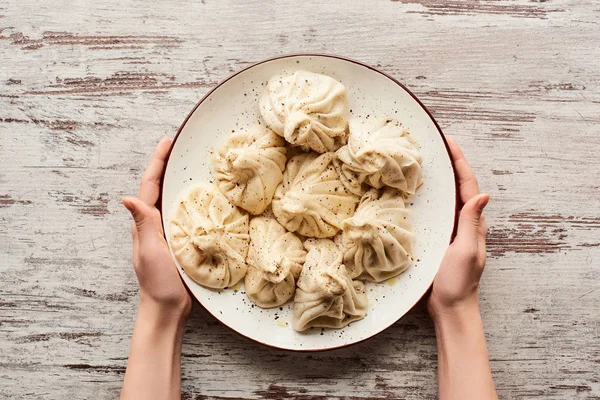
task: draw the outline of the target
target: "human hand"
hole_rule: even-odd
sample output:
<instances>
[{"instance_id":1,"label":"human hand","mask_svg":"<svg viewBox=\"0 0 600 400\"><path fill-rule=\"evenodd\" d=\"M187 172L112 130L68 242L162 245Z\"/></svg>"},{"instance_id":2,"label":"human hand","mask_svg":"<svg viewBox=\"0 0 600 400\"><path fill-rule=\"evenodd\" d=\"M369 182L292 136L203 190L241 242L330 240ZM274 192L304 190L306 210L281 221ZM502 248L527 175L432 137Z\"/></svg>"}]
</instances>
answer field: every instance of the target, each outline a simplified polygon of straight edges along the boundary
<instances>
[{"instance_id":1,"label":"human hand","mask_svg":"<svg viewBox=\"0 0 600 400\"><path fill-rule=\"evenodd\" d=\"M140 287L140 311L147 310L153 316L163 320L176 320L185 324L191 311L192 301L179 275L165 239L161 222L161 215L156 206L159 197L161 176L165 167L165 163L171 144L171 140L165 136L158 144L150 162L142 178L139 191L138 197L126 197L122 199L122 203L131 213L134 220L132 227L133 249L133 263Z\"/></svg>"},{"instance_id":2,"label":"human hand","mask_svg":"<svg viewBox=\"0 0 600 400\"><path fill-rule=\"evenodd\" d=\"M433 288L428 300L428 312L435 321L439 316L468 307L474 307L478 309L478 285L486 262L486 242L487 228L485 219L482 213L490 198L489 194L480 194L477 180L459 147L453 139L448 138L448 143L459 183L459 206L461 207L458 224L457 234L447 250L433 284Z\"/></svg>"}]
</instances>

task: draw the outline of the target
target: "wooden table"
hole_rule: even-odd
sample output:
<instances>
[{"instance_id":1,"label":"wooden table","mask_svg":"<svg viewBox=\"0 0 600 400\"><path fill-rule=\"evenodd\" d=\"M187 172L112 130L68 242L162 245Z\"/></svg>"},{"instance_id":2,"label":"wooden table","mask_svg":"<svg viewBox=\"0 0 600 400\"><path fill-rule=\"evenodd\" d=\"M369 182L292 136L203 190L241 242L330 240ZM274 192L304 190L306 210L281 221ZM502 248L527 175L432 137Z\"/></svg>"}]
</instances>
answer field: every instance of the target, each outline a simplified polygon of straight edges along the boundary
<instances>
[{"instance_id":1,"label":"wooden table","mask_svg":"<svg viewBox=\"0 0 600 400\"><path fill-rule=\"evenodd\" d=\"M291 52L329 52L354 58L379 67L403 81L433 112L444 131L459 141L486 191L493 196L487 213L490 226L488 264L482 281L481 302L493 372L501 399L600 399L600 209L600 7L596 1L415 0L356 2L202 0L180 2L122 1L9 0L0 3L0 398L15 399L117 398L123 377L138 299L136 279L131 264L130 219L119 198L135 192L151 151L161 136L172 135L198 99L227 75L266 57ZM391 328L365 343L328 353L298 354L268 349L236 335L197 307L185 333L183 351L183 391L185 399L373 399L436 399L436 351L432 324L421 305Z\"/></svg>"}]
</instances>

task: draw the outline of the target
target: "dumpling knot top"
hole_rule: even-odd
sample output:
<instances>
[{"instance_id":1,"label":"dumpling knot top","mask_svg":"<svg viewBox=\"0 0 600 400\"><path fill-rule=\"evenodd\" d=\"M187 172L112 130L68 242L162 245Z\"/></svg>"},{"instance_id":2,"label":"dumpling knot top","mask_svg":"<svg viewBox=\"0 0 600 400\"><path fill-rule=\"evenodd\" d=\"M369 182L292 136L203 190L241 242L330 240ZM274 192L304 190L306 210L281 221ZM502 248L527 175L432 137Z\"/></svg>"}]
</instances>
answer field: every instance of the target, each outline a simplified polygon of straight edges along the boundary
<instances>
[{"instance_id":1,"label":"dumpling knot top","mask_svg":"<svg viewBox=\"0 0 600 400\"><path fill-rule=\"evenodd\" d=\"M342 254L333 241L326 239L308 239L305 243L305 247L309 251L299 279L294 301L292 325L295 330L304 331L312 327L342 328L351 322L364 318L367 312L368 302L364 284L359 281L352 281L342 263Z\"/></svg>"},{"instance_id":2,"label":"dumpling knot top","mask_svg":"<svg viewBox=\"0 0 600 400\"><path fill-rule=\"evenodd\" d=\"M182 196L173 213L170 224L170 242L173 253L179 264L192 279L203 286L219 289L234 285L243 278L247 270L245 260L248 249L249 236L248 232L249 228L248 215L229 202L225 196L213 185L204 183L191 188Z\"/></svg>"},{"instance_id":3,"label":"dumpling knot top","mask_svg":"<svg viewBox=\"0 0 600 400\"><path fill-rule=\"evenodd\" d=\"M337 157L336 166L340 173L342 181L349 190L358 195L364 193L363 182L377 189L387 186L398 189L412 195L422 183L421 155L416 142L398 121L383 118L379 119L363 119L353 118L348 125L350 133L348 143L336 152Z\"/></svg>"},{"instance_id":4,"label":"dumpling knot top","mask_svg":"<svg viewBox=\"0 0 600 400\"><path fill-rule=\"evenodd\" d=\"M288 230L304 236L322 238L334 236L340 229L343 220L353 215L359 198L344 187L336 170L333 165L335 153L330 152L319 155L315 153L305 153L292 157L287 164L282 182L276 189L272 204L273 211L278 221Z\"/></svg>"},{"instance_id":5,"label":"dumpling knot top","mask_svg":"<svg viewBox=\"0 0 600 400\"><path fill-rule=\"evenodd\" d=\"M371 189L363 196L354 216L344 221L342 225L342 231L336 238L336 242L343 251L343 261L351 278L379 282L386 280L403 272L410 266L413 247L414 235L411 231L410 218L410 210L406 209L402 196L395 189L387 188L381 191Z\"/></svg>"},{"instance_id":6,"label":"dumpling knot top","mask_svg":"<svg viewBox=\"0 0 600 400\"><path fill-rule=\"evenodd\" d=\"M286 155L285 140L270 130L260 125L255 125L248 129L239 131L232 135L225 144L214 154L213 161L218 189L234 204L255 215L263 212L271 202L276 188L282 179L286 161Z\"/></svg>"},{"instance_id":7,"label":"dumpling knot top","mask_svg":"<svg viewBox=\"0 0 600 400\"><path fill-rule=\"evenodd\" d=\"M286 231L274 218L266 217L257 217L250 220L250 247L247 258L248 270L245 280L245 286L248 297L259 306L265 308L276 307L285 303L292 297L295 291L296 281L300 274L306 255L302 242L295 234Z\"/></svg>"},{"instance_id":8,"label":"dumpling knot top","mask_svg":"<svg viewBox=\"0 0 600 400\"><path fill-rule=\"evenodd\" d=\"M195 226L190 236L190 240L193 245L204 253L207 254L214 254L221 251L220 245L224 240L225 231L223 227L214 225L210 219L204 218L200 225ZM232 258L237 259L239 255L234 252L231 253ZM230 252L230 250L227 246L222 250Z\"/></svg>"},{"instance_id":9,"label":"dumpling knot top","mask_svg":"<svg viewBox=\"0 0 600 400\"><path fill-rule=\"evenodd\" d=\"M290 76L270 78L265 91L259 100L260 111L268 127L281 136L294 146L299 146L305 150L311 149L319 153L334 151L346 143L349 114L345 87L338 81L328 76L300 70Z\"/></svg>"}]
</instances>

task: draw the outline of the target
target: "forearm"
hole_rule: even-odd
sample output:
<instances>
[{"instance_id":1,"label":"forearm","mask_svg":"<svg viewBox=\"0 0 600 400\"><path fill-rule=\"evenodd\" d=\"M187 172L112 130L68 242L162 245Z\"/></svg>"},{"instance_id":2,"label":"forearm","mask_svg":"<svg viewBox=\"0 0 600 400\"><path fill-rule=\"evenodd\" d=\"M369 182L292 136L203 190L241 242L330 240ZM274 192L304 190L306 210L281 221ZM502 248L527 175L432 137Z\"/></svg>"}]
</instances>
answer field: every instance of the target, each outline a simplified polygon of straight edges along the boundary
<instances>
[{"instance_id":1,"label":"forearm","mask_svg":"<svg viewBox=\"0 0 600 400\"><path fill-rule=\"evenodd\" d=\"M180 380L181 346L185 320L175 315L163 315L151 306L141 304L139 310L134 329L129 357L123 387L120 399L180 399Z\"/></svg>"},{"instance_id":2,"label":"forearm","mask_svg":"<svg viewBox=\"0 0 600 400\"><path fill-rule=\"evenodd\" d=\"M472 303L446 313L438 313L434 318L438 352L438 372L439 400L488 400L497 399L491 372L485 340L484 331L478 305L476 301Z\"/></svg>"}]
</instances>

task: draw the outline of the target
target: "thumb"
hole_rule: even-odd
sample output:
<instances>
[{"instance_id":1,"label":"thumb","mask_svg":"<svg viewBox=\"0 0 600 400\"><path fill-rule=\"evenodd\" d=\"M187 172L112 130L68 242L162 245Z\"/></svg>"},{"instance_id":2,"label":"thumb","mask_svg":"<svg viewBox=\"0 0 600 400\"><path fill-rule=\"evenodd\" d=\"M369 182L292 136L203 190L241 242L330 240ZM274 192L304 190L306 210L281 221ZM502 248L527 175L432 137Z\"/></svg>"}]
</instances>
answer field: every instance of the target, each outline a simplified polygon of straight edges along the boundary
<instances>
[{"instance_id":1,"label":"thumb","mask_svg":"<svg viewBox=\"0 0 600 400\"><path fill-rule=\"evenodd\" d=\"M475 196L465 203L460 213L458 224L457 239L469 241L475 243L477 239L478 231L481 221L482 213L490 198L490 194L480 194Z\"/></svg>"},{"instance_id":2,"label":"thumb","mask_svg":"<svg viewBox=\"0 0 600 400\"><path fill-rule=\"evenodd\" d=\"M128 209L131 214L133 218L138 232L143 231L144 227L150 224L151 222L152 211L150 207L140 199L133 197L126 197L122 199L122 204Z\"/></svg>"}]
</instances>

